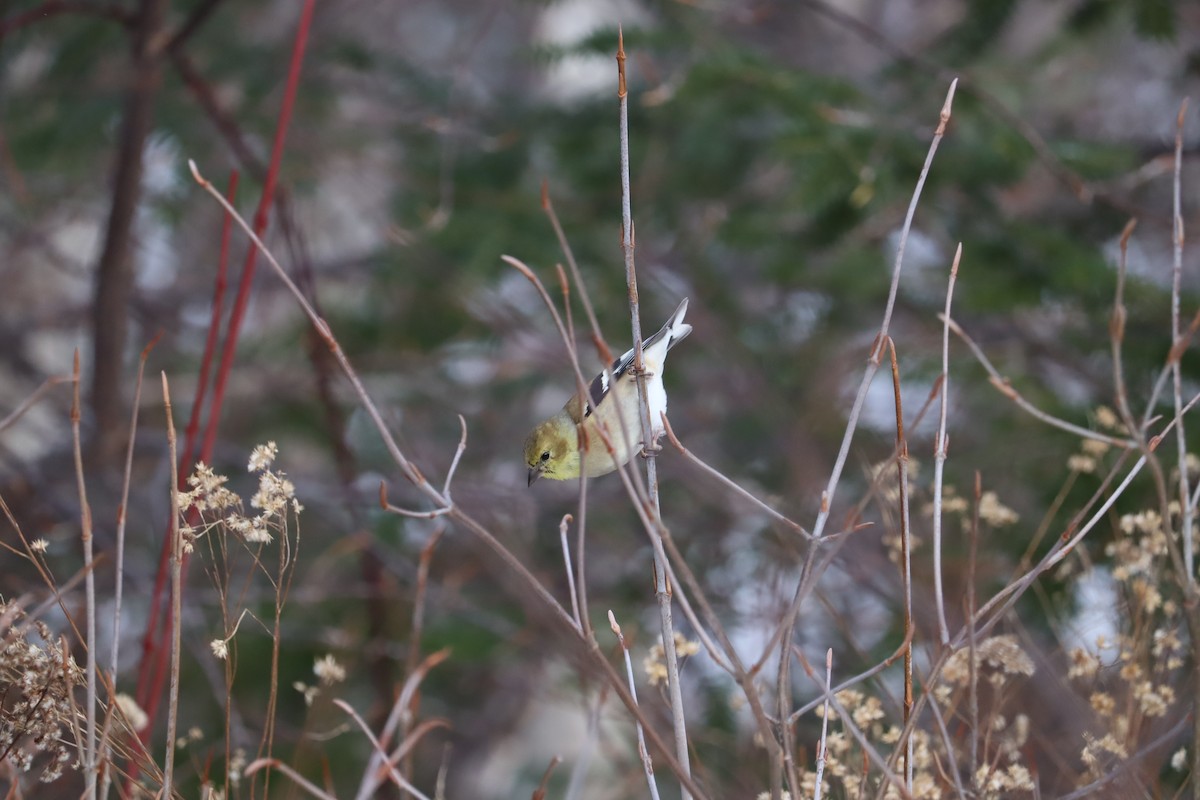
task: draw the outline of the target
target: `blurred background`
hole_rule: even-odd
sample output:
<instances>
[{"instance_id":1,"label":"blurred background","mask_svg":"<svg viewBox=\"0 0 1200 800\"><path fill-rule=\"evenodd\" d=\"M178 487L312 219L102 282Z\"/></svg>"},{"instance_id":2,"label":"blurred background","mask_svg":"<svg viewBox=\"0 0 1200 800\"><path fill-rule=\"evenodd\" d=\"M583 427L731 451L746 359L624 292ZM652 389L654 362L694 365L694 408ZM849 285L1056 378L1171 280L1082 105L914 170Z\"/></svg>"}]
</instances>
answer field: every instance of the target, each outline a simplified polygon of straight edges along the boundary
<instances>
[{"instance_id":1,"label":"blurred background","mask_svg":"<svg viewBox=\"0 0 1200 800\"><path fill-rule=\"evenodd\" d=\"M964 244L953 314L1026 398L1085 427L1114 396L1108 331L1120 232L1131 218L1126 366L1131 403L1140 410L1170 346L1172 162L1179 103L1200 89L1200 5L1157 0L834 0L806 2L508 2L325 0L317 4L265 241L323 313L411 458L437 483L452 459L462 414L470 433L453 496L520 557L559 598L567 597L556 530L576 502L575 485L526 484L520 449L527 429L560 406L573 385L565 349L534 289L499 257L521 258L552 287L563 255L540 201L546 185L610 344L619 353L631 336L621 251L615 59L618 24L628 53L632 187L643 329L653 331L685 295L694 332L673 354L667 376L672 427L692 452L802 524L811 526L884 305L898 234L951 79L960 79L952 118L914 219L893 327L919 487L929 487L935 412L913 421L941 369L941 312L954 246ZM220 189L239 171L236 205L249 219L262 191L301 4L290 2L16 2L0 19L0 418L82 355L86 471L99 551L112 552L138 354L161 331L147 362L128 507L127 594L119 687L131 694L168 507L169 468L158 372L170 377L178 426L190 415L213 303L223 213L188 175L188 158ZM273 439L302 504L301 554L283 622L278 748L306 763L304 743L346 721L328 702L307 707L294 681L313 682L312 661L333 652L349 674L339 693L375 722L386 712L410 652L453 651L423 684L421 715L449 720L416 751L416 781L429 787L445 762L448 797L529 797L553 755L563 755L560 792L584 740L597 693L494 556L452 526L433 551L422 640L411 640L417 557L438 524L379 512L378 481L389 481L393 502L417 504L294 301L260 260L211 460L246 497L254 491L244 466L252 446ZM1052 540L1100 482L1087 474L1063 488L1076 440L1023 414L994 390L962 342L952 339L948 481L969 496L975 473L1020 519L986 532L978 589L985 597L1006 581L1044 521ZM804 550L793 533L719 487L668 446L659 461L665 519L738 642L752 660L792 592ZM888 542L894 514L868 504L862 518L878 524L849 540L802 616L797 642L816 663L831 645L849 676L891 652L902 639ZM28 538L44 537L57 580L80 568L68 383L61 383L0 433L0 492ZM609 648L603 612L616 609L639 658L657 639L649 547L615 477L591 482L587 555L592 612ZM765 762L726 677L699 654L683 670L699 760L718 797L750 797L765 788ZM222 759L223 691L207 642L222 635L210 580L193 564L186 604L183 723L199 727L183 780L196 783ZM1072 786L1079 751L1074 706L1049 680L1032 687L1043 790ZM890 383L881 375L872 390L835 507L835 527L864 496L873 465L890 454L895 435ZM585 797L643 796L625 712L609 698ZM1081 593L1049 580L1019 620L1041 663L1063 663L1062 629L1080 625ZM249 732L261 729L259 664L271 638L247 623L236 691ZM321 743L333 786L348 792L370 749L358 734L345 732ZM1200 133L1194 105L1187 110L1182 178L1185 220L1194 218ZM955 519L946 548L949 614L961 621L966 542ZM2 554L0 595L46 592L29 565ZM1184 320L1194 311L1200 264L1194 247L1184 252ZM921 624L930 624L928 548L915 555ZM248 242L234 232L224 308L228 313ZM600 363L582 331L585 372ZM97 572L102 594L112 588L111 562ZM1193 388L1199 373L1190 355L1182 364ZM1117 596L1101 573L1099 598Z\"/></svg>"}]
</instances>

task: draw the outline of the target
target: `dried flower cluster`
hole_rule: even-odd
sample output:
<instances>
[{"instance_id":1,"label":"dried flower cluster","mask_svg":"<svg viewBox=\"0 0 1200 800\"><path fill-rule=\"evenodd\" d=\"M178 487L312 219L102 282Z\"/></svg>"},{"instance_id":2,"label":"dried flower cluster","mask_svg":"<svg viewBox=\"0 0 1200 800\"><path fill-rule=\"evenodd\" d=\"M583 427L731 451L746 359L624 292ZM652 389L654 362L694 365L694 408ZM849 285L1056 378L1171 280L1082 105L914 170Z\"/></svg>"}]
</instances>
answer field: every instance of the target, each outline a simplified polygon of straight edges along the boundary
<instances>
[{"instance_id":1,"label":"dried flower cluster","mask_svg":"<svg viewBox=\"0 0 1200 800\"><path fill-rule=\"evenodd\" d=\"M1030 676L1034 674L1035 666L1032 660L1020 645L1016 637L1012 635L996 635L978 642L975 649L976 670L996 688L1000 688L1015 676ZM966 686L970 675L970 648L963 648L954 653L947 662L942 672L942 679L947 685Z\"/></svg>"},{"instance_id":2,"label":"dried flower cluster","mask_svg":"<svg viewBox=\"0 0 1200 800\"><path fill-rule=\"evenodd\" d=\"M10 604L0 604L0 620L4 624L3 638L0 642L0 681L5 688L0 716L0 759L8 762L20 772L30 772L36 760L43 762L39 780L46 782L57 780L72 761L74 751L73 734L76 718L72 696L73 691L84 682L82 670L42 621L26 619L22 611Z\"/></svg>"},{"instance_id":3,"label":"dried flower cluster","mask_svg":"<svg viewBox=\"0 0 1200 800\"><path fill-rule=\"evenodd\" d=\"M306 705L311 706L316 697L321 694L322 687L330 687L344 681L346 677L345 667L331 654L327 654L314 662L313 671L318 680L318 685L310 685L300 681L294 681L293 688L298 692L302 694Z\"/></svg>"},{"instance_id":4,"label":"dried flower cluster","mask_svg":"<svg viewBox=\"0 0 1200 800\"><path fill-rule=\"evenodd\" d=\"M832 706L829 713L831 725L826 738L826 757L822 783L822 796L840 796L853 797L874 795L880 779L878 773L863 774L864 755L857 739L848 729L836 730L836 722L841 717ZM881 700L853 689L837 692L836 699L856 728L873 744L886 752L901 739L901 727L888 722ZM912 798L929 800L942 797L944 785L938 776L937 758L931 748L932 743L926 730L914 730ZM816 772L806 768L800 772L801 796L812 797L815 789ZM894 786L887 786L883 797L895 800L902 796ZM824 708L818 705L817 714L823 716Z\"/></svg>"},{"instance_id":5,"label":"dried flower cluster","mask_svg":"<svg viewBox=\"0 0 1200 800\"><path fill-rule=\"evenodd\" d=\"M855 730L881 753L887 753L900 742L903 727L888 713L880 699L853 688L836 693L837 704L830 708L830 726L826 739L826 757L822 783L822 796L841 797L875 796L881 779L876 770L864 770L864 752ZM974 775L964 779L964 783L973 783L974 796L994 799L1023 796L1037 791L1033 775L1021 759L1030 734L1030 720L1021 713L1009 720L1002 716L997 704L986 721L990 734ZM947 775L949 764L965 765L968 761L965 741L954 741L955 753L945 754L942 740L920 726L913 732L913 770L912 797L931 799L952 796L954 789ZM999 635L980 640L974 650L976 676L992 685L999 699L1001 688L1032 675L1036 666L1014 635ZM947 662L932 696L947 720L961 717L961 706L969 679L970 648L957 651ZM800 796L814 796L816 773L812 768L802 771ZM898 788L888 785L883 792L884 798L900 798ZM845 712L842 731L835 723L841 719L838 706ZM819 705L815 712L821 717L825 710Z\"/></svg>"},{"instance_id":6,"label":"dried flower cluster","mask_svg":"<svg viewBox=\"0 0 1200 800\"><path fill-rule=\"evenodd\" d=\"M179 511L184 514L193 509L201 514L202 524L182 527L186 550L190 551L196 540L218 526L239 536L248 544L267 544L273 541L274 534L286 527L288 510L297 516L303 509L295 496L295 487L283 472L271 469L279 449L273 441L255 448L248 462L248 471L259 475L259 488L250 500L250 507L260 512L249 517L244 513L242 499L226 487L228 477L216 474L210 466L199 462L187 482L190 489L179 494Z\"/></svg>"},{"instance_id":7,"label":"dried flower cluster","mask_svg":"<svg viewBox=\"0 0 1200 800\"><path fill-rule=\"evenodd\" d=\"M643 669L651 686L666 684L668 677L668 671L666 665L664 646L661 641L653 646L643 661ZM681 661L699 652L700 646L698 642L686 639L682 634L677 631L674 634L675 647L677 656Z\"/></svg>"},{"instance_id":8,"label":"dried flower cluster","mask_svg":"<svg viewBox=\"0 0 1200 800\"><path fill-rule=\"evenodd\" d=\"M1166 717L1178 704L1180 699L1174 687L1180 670L1184 667L1188 645L1180 633L1182 623L1174 600L1162 601L1154 584L1147 581L1135 562L1125 572L1131 616L1138 623L1136 631L1121 635L1117 641L1096 641L1094 653L1079 647L1071 650L1068 676L1086 695L1094 713L1095 729L1084 733L1080 758L1086 772L1084 781L1098 778L1137 748L1141 732L1148 721ZM1148 591L1154 597L1147 601ZM1110 651L1116 655L1104 657Z\"/></svg>"}]
</instances>

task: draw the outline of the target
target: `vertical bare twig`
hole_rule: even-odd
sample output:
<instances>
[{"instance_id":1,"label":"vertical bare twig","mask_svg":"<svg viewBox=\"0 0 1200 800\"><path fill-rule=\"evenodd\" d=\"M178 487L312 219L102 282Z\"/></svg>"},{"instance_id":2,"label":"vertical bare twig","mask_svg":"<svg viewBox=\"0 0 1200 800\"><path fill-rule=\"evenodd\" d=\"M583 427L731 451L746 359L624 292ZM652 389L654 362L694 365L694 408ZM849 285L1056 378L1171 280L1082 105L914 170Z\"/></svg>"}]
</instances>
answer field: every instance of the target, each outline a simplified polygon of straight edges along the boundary
<instances>
[{"instance_id":1,"label":"vertical bare twig","mask_svg":"<svg viewBox=\"0 0 1200 800\"><path fill-rule=\"evenodd\" d=\"M115 682L118 667L122 604L125 538L129 496L132 474L132 467L145 365L149 354L160 338L161 333L153 338L141 352L135 385L127 449L122 484L122 497L118 512L115 549L116 553L114 584L114 602L112 643L110 661L110 680ZM106 798L112 778L112 770L104 770L100 795ZM110 693L110 698L115 697L115 691Z\"/></svg>"},{"instance_id":2,"label":"vertical bare twig","mask_svg":"<svg viewBox=\"0 0 1200 800\"><path fill-rule=\"evenodd\" d=\"M594 632L591 625L587 589L586 566L586 534L588 487L586 459L580 459L581 472L579 484L578 519L576 534L577 545L576 550L576 567L577 575L575 591L578 598L578 619L587 641L595 641Z\"/></svg>"},{"instance_id":3,"label":"vertical bare twig","mask_svg":"<svg viewBox=\"0 0 1200 800\"><path fill-rule=\"evenodd\" d=\"M888 336L886 342L889 351L893 383L897 438L896 443L899 484L899 496L904 594L904 626L907 643L904 658L904 693L903 706L905 727L909 727L913 709L913 660L912 641L915 636L912 615L912 592L908 471L908 451L904 428L900 376L894 341ZM910 734L905 737L904 775L906 787L911 793L914 767L913 759L914 737Z\"/></svg>"},{"instance_id":4,"label":"vertical bare twig","mask_svg":"<svg viewBox=\"0 0 1200 800\"><path fill-rule=\"evenodd\" d=\"M168 706L167 735L165 746L164 778L162 795L165 800L171 797L173 789L173 776L178 718L179 686L181 651L181 623L182 609L181 582L183 549L179 518L177 443L167 376L163 371L161 375L164 406L166 417L171 476L170 489L170 524L172 548L171 565L171 618L172 622L171 665Z\"/></svg>"},{"instance_id":5,"label":"vertical bare twig","mask_svg":"<svg viewBox=\"0 0 1200 800\"><path fill-rule=\"evenodd\" d=\"M1182 391L1181 360L1182 356L1180 311L1183 249L1185 238L1181 193L1181 178L1184 124L1188 105L1186 98L1182 101L1177 118L1174 159L1173 202L1173 258L1171 312L1172 336L1171 367L1174 392L1174 409L1179 421L1176 430L1179 465L1179 491L1184 564L1186 571L1184 582L1186 586L1193 587L1195 583L1192 531L1193 511L1189 481L1185 428L1181 413L1183 404Z\"/></svg>"},{"instance_id":6,"label":"vertical bare twig","mask_svg":"<svg viewBox=\"0 0 1200 800\"><path fill-rule=\"evenodd\" d=\"M832 648L828 648L826 656L826 673L824 705L822 719L821 735L819 740L815 776L814 800L821 800L823 773L826 765L827 745L827 733L829 714L829 698L831 694Z\"/></svg>"},{"instance_id":7,"label":"vertical bare twig","mask_svg":"<svg viewBox=\"0 0 1200 800\"><path fill-rule=\"evenodd\" d=\"M654 773L653 763L645 742L645 736L641 723L635 719L636 730L639 754L647 781L650 794L653 800L658 800L659 795ZM611 628L621 647L624 659L629 690L636 703L636 688L632 663L628 645L613 612L609 610L608 615Z\"/></svg>"},{"instance_id":8,"label":"vertical bare twig","mask_svg":"<svg viewBox=\"0 0 1200 800\"><path fill-rule=\"evenodd\" d=\"M880 330L872 344L865 369L848 417L841 444L820 502L820 509L812 529L812 538L819 544L830 516L834 499L869 388L881 364L898 289L898 284L908 238L917 205L938 148L950 121L957 80L953 80L949 88L939 114L939 119L908 207L897 247L892 277ZM779 644L779 668L777 672L776 689L781 718L787 719L786 709L790 704L790 686L787 679L793 633L800 608L810 588L810 577L815 549L811 549L787 610L763 652L763 660ZM780 794L778 777L772 776L772 800L779 800Z\"/></svg>"},{"instance_id":9,"label":"vertical bare twig","mask_svg":"<svg viewBox=\"0 0 1200 800\"><path fill-rule=\"evenodd\" d=\"M273 581L275 590L273 623L271 631L272 642L267 709L265 714L263 735L259 745L259 758L272 758L277 726L280 660L283 636L282 629L282 614L296 569L300 539L299 521L297 516L294 544L289 534L288 515L286 511L280 515L280 525L278 541L278 572ZM269 798L270 772L264 774L263 795ZM453 463L450 469L452 474L454 467Z\"/></svg>"},{"instance_id":10,"label":"vertical bare twig","mask_svg":"<svg viewBox=\"0 0 1200 800\"><path fill-rule=\"evenodd\" d=\"M949 764L949 773L954 785L959 800L966 800L966 793L962 783L955 753L955 743L951 738L947 729L943 714L935 697L928 704L930 712L938 728ZM924 694L928 695L927 687Z\"/></svg>"},{"instance_id":11,"label":"vertical bare twig","mask_svg":"<svg viewBox=\"0 0 1200 800\"><path fill-rule=\"evenodd\" d=\"M975 470L967 572L966 615L968 654L968 708L969 762L970 778L973 791L977 791L979 787L975 785L978 765L979 709L978 704L977 639L975 617L976 595L976 576L979 530L979 509L982 495L981 480L981 472Z\"/></svg>"},{"instance_id":12,"label":"vertical bare twig","mask_svg":"<svg viewBox=\"0 0 1200 800\"><path fill-rule=\"evenodd\" d=\"M1110 320L1110 335L1115 399L1118 413L1128 429L1128 434L1141 439L1140 430L1131 411L1124 374L1122 352L1127 312L1124 300L1124 294L1127 271L1128 243L1137 225L1137 219L1131 219L1126 223L1119 240L1119 257L1112 314Z\"/></svg>"},{"instance_id":13,"label":"vertical bare twig","mask_svg":"<svg viewBox=\"0 0 1200 800\"><path fill-rule=\"evenodd\" d=\"M579 498L577 508L578 518L576 558L573 575L565 529L571 515L566 516L560 526L560 536L567 563L567 577L572 596L572 607L577 622L589 641L594 639L588 606L586 572L586 531L588 480L586 459L580 459L581 474L578 485ZM578 365L578 353L574 340L574 325L571 304L570 281L560 262L555 266L563 297L564 329L566 334L564 341L572 364ZM561 233L548 196L548 189L544 181L542 187L542 204L556 228ZM576 368L578 396L584 398L590 397L581 374ZM590 299L583 284L579 282L579 294L590 314ZM563 247L572 263L573 272L578 276L578 269L564 237ZM601 361L606 365L611 363L611 359Z\"/></svg>"},{"instance_id":14,"label":"vertical bare twig","mask_svg":"<svg viewBox=\"0 0 1200 800\"><path fill-rule=\"evenodd\" d=\"M880 770L883 780L878 787L880 796L894 788L898 791L902 800L911 800L911 796L902 779L893 772L888 763L860 727L855 723L853 714L838 698L836 693L827 689L825 682L817 677L812 667L797 646L793 652L808 677L818 684L824 699L838 715L844 730L856 740L863 752L865 760L874 765Z\"/></svg>"},{"instance_id":15,"label":"vertical bare twig","mask_svg":"<svg viewBox=\"0 0 1200 800\"><path fill-rule=\"evenodd\" d=\"M599 323L589 296L585 289L580 270L572 249L560 222L550 198L547 185L543 180L541 200L543 210L546 214L562 250L573 280L579 289L578 293L593 334L593 342L603 364L610 364L613 360L612 354L601 334ZM586 384L579 387L581 391L586 390Z\"/></svg>"},{"instance_id":16,"label":"vertical bare twig","mask_svg":"<svg viewBox=\"0 0 1200 800\"><path fill-rule=\"evenodd\" d=\"M80 508L81 535L84 558L85 581L86 639L87 660L86 669L86 725L85 738L82 750L85 779L85 796L93 800L97 795L98 783L97 717L96 605L93 531L91 511L87 496L83 465L80 425L81 415L80 392L80 356L76 348L73 363L73 396L71 412L71 421L73 441L74 463Z\"/></svg>"},{"instance_id":17,"label":"vertical bare twig","mask_svg":"<svg viewBox=\"0 0 1200 800\"><path fill-rule=\"evenodd\" d=\"M949 323L953 293L962 252L961 241L957 246L948 281L943 321L942 366L940 392L939 426L934 445L935 465L933 484L933 530L934 584L940 640L944 647L950 640L945 613L942 573L942 496L944 477L944 465L948 454L947 420L949 382L948 359L949 337Z\"/></svg>"},{"instance_id":18,"label":"vertical bare twig","mask_svg":"<svg viewBox=\"0 0 1200 800\"><path fill-rule=\"evenodd\" d=\"M600 720L607 693L606 687L602 686L588 712L587 729L571 771L567 787L563 795L563 800L578 800L582 797L591 762L597 748Z\"/></svg>"},{"instance_id":19,"label":"vertical bare twig","mask_svg":"<svg viewBox=\"0 0 1200 800\"><path fill-rule=\"evenodd\" d=\"M446 529L445 525L439 524L432 533L420 553L414 594L409 649L405 668L407 677L413 675L420 668L421 656L421 646L424 624L424 614L427 594L428 578L435 549ZM400 739L406 738L411 731L416 718L416 710L412 709L402 720ZM402 773L407 778L412 776L414 768L414 753L410 751L405 757ZM403 788L400 793L401 800L406 796Z\"/></svg>"},{"instance_id":20,"label":"vertical bare twig","mask_svg":"<svg viewBox=\"0 0 1200 800\"><path fill-rule=\"evenodd\" d=\"M639 302L634 255L636 243L631 207L628 118L628 93L623 34L619 34L617 55L618 78L620 161L622 196L622 241L630 306L634 353L633 372L637 385L649 499L655 519L661 519L659 504L656 462L653 457L655 445L643 361ZM667 564L661 545L655 547L655 591L659 606L664 655L668 676L668 691L671 707L677 759L685 774L690 777L690 761L671 610L671 590L667 577ZM647 528L651 538L660 538L657 527L652 525ZM682 800L690 800L691 796L685 785L681 790Z\"/></svg>"},{"instance_id":21,"label":"vertical bare twig","mask_svg":"<svg viewBox=\"0 0 1200 800\"><path fill-rule=\"evenodd\" d=\"M568 536L568 527L573 518L571 514L565 514L561 520L559 528L561 546L563 553L565 565L565 571L571 598L572 611L576 624L582 629L582 623L580 619L579 598L577 592Z\"/></svg>"},{"instance_id":22,"label":"vertical bare twig","mask_svg":"<svg viewBox=\"0 0 1200 800\"><path fill-rule=\"evenodd\" d=\"M545 800L548 784L553 772L558 765L562 761L561 757L555 755L551 760L543 774L542 779L538 787L531 796L531 800ZM440 789L436 795L439 800L443 797Z\"/></svg>"}]
</instances>

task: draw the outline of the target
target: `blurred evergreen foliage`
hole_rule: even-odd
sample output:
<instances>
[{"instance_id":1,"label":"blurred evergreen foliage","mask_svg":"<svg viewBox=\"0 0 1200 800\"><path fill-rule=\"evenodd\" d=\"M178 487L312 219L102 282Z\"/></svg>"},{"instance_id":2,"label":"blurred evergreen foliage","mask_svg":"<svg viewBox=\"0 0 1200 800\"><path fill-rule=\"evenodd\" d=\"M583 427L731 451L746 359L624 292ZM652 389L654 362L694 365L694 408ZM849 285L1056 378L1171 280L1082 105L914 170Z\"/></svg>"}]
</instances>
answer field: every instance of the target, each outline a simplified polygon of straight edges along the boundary
<instances>
[{"instance_id":1,"label":"blurred evergreen foliage","mask_svg":"<svg viewBox=\"0 0 1200 800\"><path fill-rule=\"evenodd\" d=\"M647 3L648 24L625 28L630 74L630 150L644 329L653 330L682 293L690 295L695 334L671 357L672 426L698 454L806 523L815 511L887 293L895 242L952 74L962 77L949 130L934 163L914 222L923 246L903 279L893 334L905 375L926 390L940 370L940 312L954 246L964 243L953 313L1021 392L1045 410L1078 421L1113 398L1107 327L1115 279L1112 243L1132 214L1150 262L1129 278L1126 353L1135 408L1169 347L1169 170L1144 183L1131 179L1150 160L1170 152L1152 133L1173 122L1173 112L1122 139L1091 133L1074 95L1054 103L1056 60L1083 51L1102 63L1114 36L1130 49L1180 38L1179 8L1166 0L1084 0L1026 55L1004 37L1025 4L970 0L906 61L884 52L884 66L870 72L778 44L780 36L811 46L833 24L807 3L718 10L680 3ZM335 2L321 8L281 174L298 230L270 237L279 256L309 271L340 341L361 368L430 476L444 475L464 412L471 431L458 497L526 551L547 583L563 583L554 532L575 490L523 484L520 445L544 389L571 386L566 361L546 316L499 258L508 253L535 267L557 300L554 265L564 259L538 200L545 180L613 349L623 350L629 328L620 238L616 89L563 100L545 88L557 70L583 56L613 56L617 28L603 27L574 44L539 43L530 35L543 4L513 3L498 12L456 2L447 7ZM25 191L0 190L0 219L10 270L29 268L28 239L54 239L71 220L102 225L127 68L126 30L114 22L61 14L8 34L0 47L4 160ZM313 549L337 565L331 580L357 580L354 561L327 552L353 531L328 459L333 447L300 345L305 327L269 275L258 286L265 315L244 341L221 457L235 471L250 443L281 438L283 468L302 474ZM219 186L229 165L244 169L239 207L252 209L262 178L236 159L175 72L169 69L155 107L155 138L171 145L174 189L147 197L148 210L171 229L173 277L169 288L143 291L132 313L140 326L131 353L159 326L172 332L153 368L194 375L202 327L182 309L207 304L215 259L219 214L185 176L189 157ZM427 703L473 740L501 734L510 720L488 718L471 688L532 658L511 636L523 623L520 608L498 597L496 568L461 536L452 536L438 567L463 579L431 601L424 650L452 647L454 658L427 681ZM1072 440L1024 415L997 394L961 343L952 341L953 405L949 478L966 495L974 470L1033 526L1061 488ZM292 10L224 2L186 49L258 160L267 159L289 50ZM706 486L668 447L664 458L666 516L704 579L718 580L735 529L772 542L738 576L788 586L796 545ZM636 631L649 586L649 558L615 480L594 482L588 540L597 628L611 605ZM338 165L388 186L364 249L340 236L318 212L355 199L354 182L330 186L327 171ZM703 685L705 738L697 743L716 779L747 788L733 744L735 724L717 679ZM361 510L386 557L389 589L407 598L425 528ZM297 680L353 614L332 612L289 633L285 685ZM864 466L890 453L892 432L870 428L857 439L837 508L843 514L865 489ZM44 322L62 301L42 295L9 325L87 333L78 323ZM437 62L413 43L423 25L463 49L460 63ZM994 107L999 102L1045 138L1046 154ZM1015 563L1029 540L1016 536L991 543ZM1056 174L1071 173L1097 191L1081 202ZM487 363L483 380L456 378L465 357ZM931 462L930 427L911 440L914 457ZM895 631L862 646L870 658L891 651ZM840 30L850 58L879 49ZM736 579L720 612L731 620L752 614L734 602ZM358 449L363 471L386 468L381 453ZM401 599L391 624L402 637L410 609ZM297 697L287 696L289 726L303 725ZM1071 497L1085 498L1096 487L1082 478ZM950 560L961 560L965 542L948 545ZM1184 359L1188 381L1200 379L1194 360ZM290 467L288 443L308 460ZM335 243L307 258L313 240ZM584 335L585 367L597 365ZM1183 307L1196 305L1193 280Z\"/></svg>"}]
</instances>

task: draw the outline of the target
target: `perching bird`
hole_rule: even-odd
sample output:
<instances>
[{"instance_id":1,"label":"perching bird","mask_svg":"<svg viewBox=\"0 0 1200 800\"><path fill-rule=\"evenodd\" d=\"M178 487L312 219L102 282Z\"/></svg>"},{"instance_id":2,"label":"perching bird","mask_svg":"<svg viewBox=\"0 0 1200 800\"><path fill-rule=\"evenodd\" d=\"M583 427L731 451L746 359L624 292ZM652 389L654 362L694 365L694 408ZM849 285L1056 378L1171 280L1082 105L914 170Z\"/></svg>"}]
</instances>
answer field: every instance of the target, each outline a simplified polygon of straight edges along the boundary
<instances>
[{"instance_id":1,"label":"perching bird","mask_svg":"<svg viewBox=\"0 0 1200 800\"><path fill-rule=\"evenodd\" d=\"M611 365L612 387L609 382L609 371L603 371L590 383L587 408L578 394L572 397L558 413L536 426L525 440L524 454L528 469L528 486L542 476L557 480L579 478L582 466L588 478L610 473L627 462L641 447L643 436L636 380L633 372L634 352L632 348ZM643 343L643 361L653 438L655 442L664 432L661 414L667 409L667 399L661 376L667 351L691 332L692 326L682 322L689 302L685 297L663 328ZM599 431L600 424L605 427L616 455L610 454ZM581 459L581 448L586 440L586 456Z\"/></svg>"}]
</instances>

